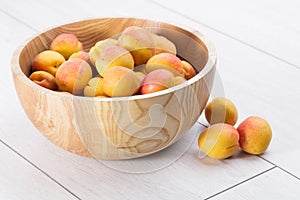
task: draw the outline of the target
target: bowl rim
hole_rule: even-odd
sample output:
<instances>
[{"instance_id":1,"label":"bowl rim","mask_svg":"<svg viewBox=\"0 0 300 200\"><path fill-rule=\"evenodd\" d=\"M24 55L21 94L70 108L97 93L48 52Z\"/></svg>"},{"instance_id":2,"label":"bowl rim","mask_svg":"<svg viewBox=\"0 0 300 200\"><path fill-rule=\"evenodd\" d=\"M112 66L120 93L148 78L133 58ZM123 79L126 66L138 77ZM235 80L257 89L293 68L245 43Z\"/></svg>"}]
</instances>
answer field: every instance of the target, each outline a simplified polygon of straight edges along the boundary
<instances>
[{"instance_id":1,"label":"bowl rim","mask_svg":"<svg viewBox=\"0 0 300 200\"><path fill-rule=\"evenodd\" d=\"M86 100L95 101L124 101L133 100L146 99L167 94L171 94L175 92L193 84L201 79L215 67L217 60L217 55L216 50L213 44L209 38L197 30L188 26L180 24L175 24L168 22L155 20L146 18L128 17L101 17L99 18L89 18L81 20L77 20L62 24L53 26L38 32L26 39L15 49L11 58L11 70L14 75L21 79L23 83L37 90L43 91L43 93L49 93L52 95L57 95L64 98L72 98L80 100L83 98ZM107 19L135 19L149 21L153 22L160 23L172 26L182 31L188 32L193 35L197 38L200 39L205 46L207 50L208 57L207 62L204 66L201 71L196 74L195 76L183 83L164 90L152 93L120 97L111 97L105 98L93 97L79 96L51 90L34 83L29 78L22 70L19 63L20 56L25 46L29 44L32 40L44 33L51 30L59 27L73 24L85 21L100 20L104 20Z\"/></svg>"}]
</instances>

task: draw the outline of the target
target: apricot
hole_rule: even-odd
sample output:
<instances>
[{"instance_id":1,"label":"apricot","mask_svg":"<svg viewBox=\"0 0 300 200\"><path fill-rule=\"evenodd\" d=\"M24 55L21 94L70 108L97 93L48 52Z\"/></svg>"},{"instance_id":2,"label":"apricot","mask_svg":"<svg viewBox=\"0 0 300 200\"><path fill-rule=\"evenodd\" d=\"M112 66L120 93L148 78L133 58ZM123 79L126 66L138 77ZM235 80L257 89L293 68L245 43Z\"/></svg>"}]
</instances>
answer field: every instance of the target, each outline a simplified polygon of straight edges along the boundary
<instances>
[{"instance_id":1,"label":"apricot","mask_svg":"<svg viewBox=\"0 0 300 200\"><path fill-rule=\"evenodd\" d=\"M125 67L119 66L114 66L116 67L109 68L105 73L103 77L103 90L106 94L107 95L111 97L116 97L129 96L133 95L137 93L140 87L140 80L138 76L136 75L134 71Z\"/></svg>"},{"instance_id":2,"label":"apricot","mask_svg":"<svg viewBox=\"0 0 300 200\"><path fill-rule=\"evenodd\" d=\"M132 56L129 51L119 46L112 46L103 50L101 54L97 57L96 62L96 68L98 72L102 77L106 71L107 70L112 67L117 66L121 66L125 67L129 69L133 69L134 67L134 61Z\"/></svg>"},{"instance_id":3,"label":"apricot","mask_svg":"<svg viewBox=\"0 0 300 200\"><path fill-rule=\"evenodd\" d=\"M45 71L34 71L29 77L30 80L39 85L45 88L52 90L57 90L57 86L55 78L53 75Z\"/></svg>"},{"instance_id":4,"label":"apricot","mask_svg":"<svg viewBox=\"0 0 300 200\"><path fill-rule=\"evenodd\" d=\"M175 44L166 38L166 37L155 34L152 34L152 37L154 41L155 47L155 54L166 53L170 53L174 55L178 54L177 53Z\"/></svg>"},{"instance_id":5,"label":"apricot","mask_svg":"<svg viewBox=\"0 0 300 200\"><path fill-rule=\"evenodd\" d=\"M167 89L168 88L173 87L175 84L174 76L170 71L163 69L157 69L159 70L155 70L149 73L144 77L141 88L141 94L146 94L155 92Z\"/></svg>"},{"instance_id":6,"label":"apricot","mask_svg":"<svg viewBox=\"0 0 300 200\"><path fill-rule=\"evenodd\" d=\"M55 76L57 69L64 61L65 63L65 59L60 53L53 51L49 50L45 50L40 53L33 59L32 66L32 71L44 71L48 72L54 76Z\"/></svg>"},{"instance_id":7,"label":"apricot","mask_svg":"<svg viewBox=\"0 0 300 200\"><path fill-rule=\"evenodd\" d=\"M118 41L116 39L108 38L107 39L101 40L97 42L94 46L94 47L91 48L89 52L89 56L92 64L95 65L96 60L99 55L100 55L103 50L107 48L112 46L116 46L118 43Z\"/></svg>"},{"instance_id":8,"label":"apricot","mask_svg":"<svg viewBox=\"0 0 300 200\"><path fill-rule=\"evenodd\" d=\"M251 154L258 155L264 153L267 149L271 141L272 137L272 131L270 126L267 121L259 117L255 116L251 116L242 121L241 123L238 127L237 129L239 133L240 137L240 141L239 141L241 149L246 152Z\"/></svg>"},{"instance_id":9,"label":"apricot","mask_svg":"<svg viewBox=\"0 0 300 200\"><path fill-rule=\"evenodd\" d=\"M198 141L198 145L201 150L207 155L210 157L217 159L223 159L227 158L231 156L238 150L239 146L239 134L237 130L232 126L228 124L223 123L219 123L211 126L205 129L199 136Z\"/></svg>"},{"instance_id":10,"label":"apricot","mask_svg":"<svg viewBox=\"0 0 300 200\"><path fill-rule=\"evenodd\" d=\"M52 50L58 52L63 55L66 60L74 53L83 50L83 46L82 44L77 37L73 34L64 33L59 35L51 42L50 46L50 50Z\"/></svg>"},{"instance_id":11,"label":"apricot","mask_svg":"<svg viewBox=\"0 0 300 200\"><path fill-rule=\"evenodd\" d=\"M121 34L118 39L118 44L129 51L132 55L133 56L135 65L139 65L144 64L155 54L155 43L153 39L152 34L145 29L140 27L134 26L130 26L125 29Z\"/></svg>"},{"instance_id":12,"label":"apricot","mask_svg":"<svg viewBox=\"0 0 300 200\"><path fill-rule=\"evenodd\" d=\"M218 97L213 100L206 106L205 111L205 116L207 120L210 124L222 123L226 123L234 126L237 121L238 117L238 112L235 105L228 99L224 97Z\"/></svg>"},{"instance_id":13,"label":"apricot","mask_svg":"<svg viewBox=\"0 0 300 200\"><path fill-rule=\"evenodd\" d=\"M175 83L175 85L178 85L187 81L184 77L178 76L177 75L174 79Z\"/></svg>"},{"instance_id":14,"label":"apricot","mask_svg":"<svg viewBox=\"0 0 300 200\"><path fill-rule=\"evenodd\" d=\"M141 84L142 84L144 77L145 79L146 74L145 74L141 72L135 72L135 73L139 79Z\"/></svg>"},{"instance_id":15,"label":"apricot","mask_svg":"<svg viewBox=\"0 0 300 200\"><path fill-rule=\"evenodd\" d=\"M184 72L183 65L180 59L176 56L172 54L168 53L161 53L156 55L155 55L149 59L147 63L146 64L146 68L147 72L151 72L158 69L164 69L168 70L174 74L174 76L180 76L184 77Z\"/></svg>"},{"instance_id":16,"label":"apricot","mask_svg":"<svg viewBox=\"0 0 300 200\"><path fill-rule=\"evenodd\" d=\"M87 52L83 51L79 51L74 53L69 57L68 61L69 60L76 58L79 58L86 61L88 63L89 63L90 66L92 66L92 64L90 60L89 55Z\"/></svg>"},{"instance_id":17,"label":"apricot","mask_svg":"<svg viewBox=\"0 0 300 200\"><path fill-rule=\"evenodd\" d=\"M93 97L100 96L104 96L106 95L104 91L103 90L103 78L99 77L95 77L93 78L89 81L87 86L85 86L84 91L84 96Z\"/></svg>"},{"instance_id":18,"label":"apricot","mask_svg":"<svg viewBox=\"0 0 300 200\"><path fill-rule=\"evenodd\" d=\"M89 64L85 61L81 59L77 58L66 61L62 64L57 71L56 76L56 81L59 87L59 90L69 92L73 94L82 94L84 88L92 77L92 70Z\"/></svg>"},{"instance_id":19,"label":"apricot","mask_svg":"<svg viewBox=\"0 0 300 200\"><path fill-rule=\"evenodd\" d=\"M196 75L196 72L192 65L188 62L183 60L182 62L181 60L183 67L185 80L186 79L188 80Z\"/></svg>"}]
</instances>

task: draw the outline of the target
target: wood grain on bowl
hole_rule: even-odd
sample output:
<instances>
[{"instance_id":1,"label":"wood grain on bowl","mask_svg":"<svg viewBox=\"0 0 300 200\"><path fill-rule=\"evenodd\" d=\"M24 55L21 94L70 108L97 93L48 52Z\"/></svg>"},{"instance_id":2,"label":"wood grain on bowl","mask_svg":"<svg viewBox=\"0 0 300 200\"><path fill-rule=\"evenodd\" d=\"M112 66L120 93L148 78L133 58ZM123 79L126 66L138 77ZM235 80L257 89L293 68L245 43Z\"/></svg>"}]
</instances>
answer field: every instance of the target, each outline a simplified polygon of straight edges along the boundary
<instances>
[{"instance_id":1,"label":"wood grain on bowl","mask_svg":"<svg viewBox=\"0 0 300 200\"><path fill-rule=\"evenodd\" d=\"M99 18L75 22L50 29L32 38L17 49L12 59L12 71L18 96L26 113L31 121L40 131L44 135L55 144L69 151L80 155L104 159L125 159L143 156L156 152L167 147L175 142L193 126L203 110L209 97L214 78L216 61L216 54L213 46L202 34L194 30L185 29L166 23L142 19L130 18ZM162 91L150 94L115 98L101 98L81 97L49 90L43 88L29 80L28 76L30 72L32 59L40 52L49 48L51 41L58 35L62 33L74 33L83 44L85 50L88 51L97 41L112 37L117 36L127 27L132 25L143 27L154 33L164 36L176 44L178 55L191 63L197 71L197 75L192 78L184 84Z\"/></svg>"}]
</instances>

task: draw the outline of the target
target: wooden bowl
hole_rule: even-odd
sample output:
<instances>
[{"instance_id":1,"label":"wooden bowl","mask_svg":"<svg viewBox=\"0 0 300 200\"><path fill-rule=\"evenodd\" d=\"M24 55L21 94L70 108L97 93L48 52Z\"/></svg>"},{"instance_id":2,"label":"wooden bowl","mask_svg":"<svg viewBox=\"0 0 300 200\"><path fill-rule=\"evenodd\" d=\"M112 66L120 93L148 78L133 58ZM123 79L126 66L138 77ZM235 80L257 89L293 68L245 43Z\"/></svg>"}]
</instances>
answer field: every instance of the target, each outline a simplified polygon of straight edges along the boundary
<instances>
[{"instance_id":1,"label":"wooden bowl","mask_svg":"<svg viewBox=\"0 0 300 200\"><path fill-rule=\"evenodd\" d=\"M40 131L46 137L55 144L64 149L80 155L102 159L125 159L143 156L162 150L180 139L194 124L205 107L209 97L214 78L216 61L216 54L213 45L198 31L185 29L166 23L142 19L130 18L101 18L86 20L63 25L43 32L31 38L17 49L12 58L12 72L18 97L26 113L32 122ZM179 56L189 61L197 70L198 74L185 83L166 90L150 94L115 98L94 98L69 95L46 89L34 83L28 78L33 58L40 52L49 48L51 41L58 35L62 33L74 33L83 44L87 52L97 41L120 34L125 28L133 25L143 27L150 31L166 37L175 43Z\"/></svg>"}]
</instances>

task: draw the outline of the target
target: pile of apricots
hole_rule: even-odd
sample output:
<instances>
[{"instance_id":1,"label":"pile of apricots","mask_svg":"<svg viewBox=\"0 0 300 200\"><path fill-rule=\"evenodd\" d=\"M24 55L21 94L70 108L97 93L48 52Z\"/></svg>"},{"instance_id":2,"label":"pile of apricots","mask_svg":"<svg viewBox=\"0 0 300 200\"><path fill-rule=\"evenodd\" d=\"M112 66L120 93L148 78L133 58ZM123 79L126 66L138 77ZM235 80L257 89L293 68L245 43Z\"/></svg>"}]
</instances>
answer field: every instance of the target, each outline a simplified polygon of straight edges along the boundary
<instances>
[{"instance_id":1,"label":"pile of apricots","mask_svg":"<svg viewBox=\"0 0 300 200\"><path fill-rule=\"evenodd\" d=\"M238 119L238 110L232 101L224 97L218 97L208 103L205 109L205 116L210 126L200 133L198 140L198 146L207 156L217 159L223 159L231 157L240 147L245 152L255 155L260 155L266 151L272 139L272 131L270 126L267 121L260 117L256 116L251 116L245 119L239 124L237 128L234 127Z\"/></svg>"},{"instance_id":2,"label":"pile of apricots","mask_svg":"<svg viewBox=\"0 0 300 200\"><path fill-rule=\"evenodd\" d=\"M135 26L130 26L123 30L118 38L107 38L97 42L88 52L83 51L83 45L75 34L63 33L55 37L48 49L39 53L33 60L31 68L32 72L28 78L34 82L45 88L55 91L90 97L117 97L130 96L138 94L146 94L164 90L184 82L189 79L195 76L196 72L193 66L188 62L178 57L175 44L165 37L150 32L143 28Z\"/></svg>"}]
</instances>

